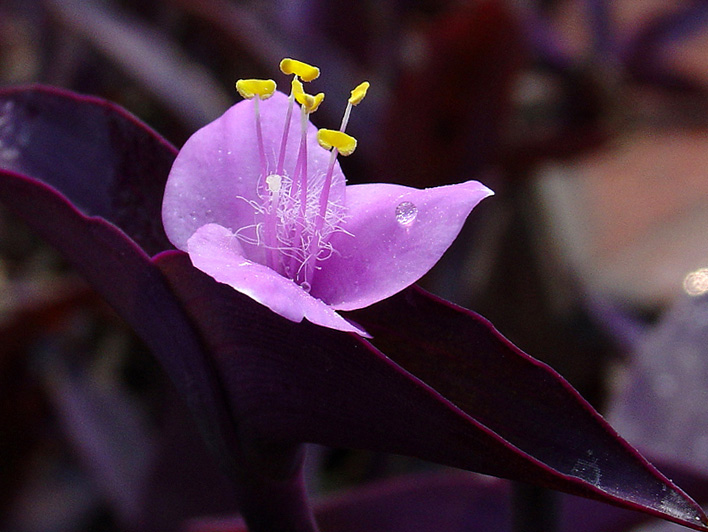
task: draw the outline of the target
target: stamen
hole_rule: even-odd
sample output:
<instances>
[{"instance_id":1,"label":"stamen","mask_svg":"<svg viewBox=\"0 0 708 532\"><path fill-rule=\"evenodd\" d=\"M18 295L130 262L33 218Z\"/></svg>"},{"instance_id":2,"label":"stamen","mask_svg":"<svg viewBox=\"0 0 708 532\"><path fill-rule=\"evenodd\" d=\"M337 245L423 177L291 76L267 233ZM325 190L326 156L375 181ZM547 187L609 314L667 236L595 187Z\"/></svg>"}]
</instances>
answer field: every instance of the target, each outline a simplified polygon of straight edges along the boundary
<instances>
[{"instance_id":1,"label":"stamen","mask_svg":"<svg viewBox=\"0 0 708 532\"><path fill-rule=\"evenodd\" d=\"M236 89L243 98L253 100L257 140L260 163L260 171L259 186L264 188L264 193L271 196L270 204L265 210L263 232L265 244L266 265L273 269L277 267L276 253L277 241L277 215L276 211L278 199L278 193L272 194L271 185L268 174L260 115L259 102L271 97L276 87L275 81L271 80L247 79L249 80L237 80ZM258 226L256 230L258 235Z\"/></svg>"},{"instance_id":2,"label":"stamen","mask_svg":"<svg viewBox=\"0 0 708 532\"><path fill-rule=\"evenodd\" d=\"M266 157L265 153L261 123L260 118L259 101L268 99L272 96L276 88L276 84L273 80L251 79L241 79L236 82L235 86L240 95L245 99L252 99L254 103L255 122L259 154L261 171L260 180L265 179L267 172Z\"/></svg>"},{"instance_id":3,"label":"stamen","mask_svg":"<svg viewBox=\"0 0 708 532\"><path fill-rule=\"evenodd\" d=\"M352 107L358 105L363 100L371 84L367 81L364 81L352 90L342 121L340 128L340 131L344 132L348 124Z\"/></svg>"},{"instance_id":4,"label":"stamen","mask_svg":"<svg viewBox=\"0 0 708 532\"><path fill-rule=\"evenodd\" d=\"M297 246L299 241L302 237L303 230L307 225L307 189L308 185L307 166L307 136L308 112L305 106L301 106L301 137L297 163L296 164L295 182L297 183L300 194L299 217L299 223L296 224L292 245ZM296 269L296 259L290 260L290 272L296 272L297 282L301 282L300 274L302 265Z\"/></svg>"},{"instance_id":5,"label":"stamen","mask_svg":"<svg viewBox=\"0 0 708 532\"><path fill-rule=\"evenodd\" d=\"M255 117L255 122L260 163L260 175L259 184L266 177L267 171L267 167L265 151L262 131L259 106L260 97L256 96L253 100L253 106Z\"/></svg>"},{"instance_id":6,"label":"stamen","mask_svg":"<svg viewBox=\"0 0 708 532\"><path fill-rule=\"evenodd\" d=\"M265 214L264 236L266 247L266 265L282 274L277 259L277 252L278 242L277 235L278 213L278 208L280 200L280 193L282 182L280 175L272 174L265 178L266 187L269 197L269 204Z\"/></svg>"},{"instance_id":7,"label":"stamen","mask_svg":"<svg viewBox=\"0 0 708 532\"><path fill-rule=\"evenodd\" d=\"M361 83L351 91L351 95L348 101L351 105L355 106L359 104L363 99L366 95L370 85L369 81L365 81Z\"/></svg>"},{"instance_id":8,"label":"stamen","mask_svg":"<svg viewBox=\"0 0 708 532\"><path fill-rule=\"evenodd\" d=\"M317 134L317 139L320 146L328 150L335 148L342 156L347 156L353 153L357 145L357 142L355 138L341 131L326 129L320 129Z\"/></svg>"},{"instance_id":9,"label":"stamen","mask_svg":"<svg viewBox=\"0 0 708 532\"><path fill-rule=\"evenodd\" d=\"M340 153L344 156L350 155L355 150L357 143L355 138L343 132L334 130L320 129L317 135L318 142L320 146L326 149L331 149L330 159L319 203L319 217L317 221L317 230L320 230L325 218L329 201L329 194L331 186L334 166L338 153Z\"/></svg>"},{"instance_id":10,"label":"stamen","mask_svg":"<svg viewBox=\"0 0 708 532\"><path fill-rule=\"evenodd\" d=\"M294 98L292 89L288 99L288 108L287 110L285 124L281 141L281 147L276 171L279 175L283 174L286 149L292 115Z\"/></svg>"},{"instance_id":11,"label":"stamen","mask_svg":"<svg viewBox=\"0 0 708 532\"><path fill-rule=\"evenodd\" d=\"M272 174L267 176L265 181L269 192L273 194L279 194L282 186L282 179L280 175L276 174Z\"/></svg>"},{"instance_id":12,"label":"stamen","mask_svg":"<svg viewBox=\"0 0 708 532\"><path fill-rule=\"evenodd\" d=\"M280 62L280 70L285 74L290 75L294 75L294 79L298 79L308 82L313 80L319 77L320 72L319 68L297 60L286 58ZM282 176L286 149L292 115L294 96L292 86L291 87L291 92L289 96L287 113L282 137L281 141L281 145L276 172Z\"/></svg>"},{"instance_id":13,"label":"stamen","mask_svg":"<svg viewBox=\"0 0 708 532\"><path fill-rule=\"evenodd\" d=\"M296 77L292 81L292 90L295 100L304 108L305 108L308 114L315 112L324 99L324 93L319 93L313 96L306 93L302 84Z\"/></svg>"},{"instance_id":14,"label":"stamen","mask_svg":"<svg viewBox=\"0 0 708 532\"><path fill-rule=\"evenodd\" d=\"M284 58L280 63L280 70L285 74L293 74L302 80L308 82L313 80L319 77L320 72L319 68L300 61L288 58Z\"/></svg>"},{"instance_id":15,"label":"stamen","mask_svg":"<svg viewBox=\"0 0 708 532\"><path fill-rule=\"evenodd\" d=\"M300 177L299 182L301 193L301 211L304 218L306 208L307 200L307 133L308 117L309 113L305 107L302 107L301 116L301 132L300 155Z\"/></svg>"},{"instance_id":16,"label":"stamen","mask_svg":"<svg viewBox=\"0 0 708 532\"><path fill-rule=\"evenodd\" d=\"M273 80L249 79L241 79L236 82L236 89L244 99L253 99L254 97L258 97L262 100L270 98L276 89L276 84Z\"/></svg>"},{"instance_id":17,"label":"stamen","mask_svg":"<svg viewBox=\"0 0 708 532\"><path fill-rule=\"evenodd\" d=\"M300 198L299 211L299 219L291 242L293 246L299 245L304 254L300 261L293 257L290 262L290 271L295 273L295 280L303 286L309 283L313 269L311 262L313 243L316 243L322 224L315 220L313 225L308 219L308 201L310 194L308 179L307 160L307 131L309 123L309 115L316 110L324 99L324 94L320 93L314 96L305 93L302 83L296 77L292 82L292 89L294 97L301 106L301 136L299 153L296 165L295 177L298 187Z\"/></svg>"},{"instance_id":18,"label":"stamen","mask_svg":"<svg viewBox=\"0 0 708 532\"><path fill-rule=\"evenodd\" d=\"M369 81L364 81L352 90L347 105L340 128L339 132L323 129L319 130L317 135L319 144L326 149L332 149L329 163L322 194L320 201L319 218L318 223L324 223L324 218L326 214L329 198L329 192L332 180L334 166L338 152L345 156L350 155L356 147L356 139L344 133L350 117L352 107L358 105L364 98L370 86Z\"/></svg>"}]
</instances>

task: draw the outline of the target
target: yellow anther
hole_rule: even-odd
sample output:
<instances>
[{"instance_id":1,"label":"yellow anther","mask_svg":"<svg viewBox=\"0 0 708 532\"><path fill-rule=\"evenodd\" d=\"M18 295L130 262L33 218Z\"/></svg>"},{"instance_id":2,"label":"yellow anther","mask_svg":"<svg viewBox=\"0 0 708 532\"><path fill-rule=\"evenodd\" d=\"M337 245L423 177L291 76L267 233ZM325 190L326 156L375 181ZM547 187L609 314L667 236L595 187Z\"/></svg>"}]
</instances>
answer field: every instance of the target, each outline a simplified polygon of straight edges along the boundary
<instances>
[{"instance_id":1,"label":"yellow anther","mask_svg":"<svg viewBox=\"0 0 708 532\"><path fill-rule=\"evenodd\" d=\"M308 113L312 113L315 112L324 99L324 93L319 93L313 96L305 93L302 83L295 77L292 82L292 91L295 98L298 103L305 108Z\"/></svg>"},{"instance_id":2,"label":"yellow anther","mask_svg":"<svg viewBox=\"0 0 708 532\"><path fill-rule=\"evenodd\" d=\"M319 77L320 72L319 68L300 61L288 58L284 58L280 63L280 69L283 73L288 75L293 74L302 80L308 82L313 80Z\"/></svg>"},{"instance_id":3,"label":"yellow anther","mask_svg":"<svg viewBox=\"0 0 708 532\"><path fill-rule=\"evenodd\" d=\"M308 103L306 107L309 113L315 112L324 99L326 94L320 92L313 96L308 95Z\"/></svg>"},{"instance_id":4,"label":"yellow anther","mask_svg":"<svg viewBox=\"0 0 708 532\"><path fill-rule=\"evenodd\" d=\"M353 105L358 105L363 99L366 95L368 88L369 90L370 84L368 81L364 81L351 91L351 95L347 102Z\"/></svg>"},{"instance_id":5,"label":"yellow anther","mask_svg":"<svg viewBox=\"0 0 708 532\"><path fill-rule=\"evenodd\" d=\"M319 129L317 135L318 144L328 150L336 148L342 156L347 156L354 152L357 145L357 140L353 137L341 131L326 129Z\"/></svg>"},{"instance_id":6,"label":"yellow anther","mask_svg":"<svg viewBox=\"0 0 708 532\"><path fill-rule=\"evenodd\" d=\"M276 83L272 80L250 79L241 79L236 82L236 89L243 98L248 99L252 99L257 96L262 100L270 98L276 89Z\"/></svg>"},{"instance_id":7,"label":"yellow anther","mask_svg":"<svg viewBox=\"0 0 708 532\"><path fill-rule=\"evenodd\" d=\"M295 78L294 78L291 83L292 93L295 97L296 99L304 94L304 87L302 83L299 79Z\"/></svg>"}]
</instances>

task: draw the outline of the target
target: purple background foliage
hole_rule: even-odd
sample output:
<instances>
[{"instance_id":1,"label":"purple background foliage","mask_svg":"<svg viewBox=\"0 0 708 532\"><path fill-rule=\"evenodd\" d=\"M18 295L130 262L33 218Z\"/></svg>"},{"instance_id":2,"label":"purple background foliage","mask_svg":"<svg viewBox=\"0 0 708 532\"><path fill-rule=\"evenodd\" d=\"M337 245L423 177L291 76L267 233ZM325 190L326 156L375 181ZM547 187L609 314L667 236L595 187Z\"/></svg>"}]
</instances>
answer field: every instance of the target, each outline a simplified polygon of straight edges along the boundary
<instances>
[{"instance_id":1,"label":"purple background foliage","mask_svg":"<svg viewBox=\"0 0 708 532\"><path fill-rule=\"evenodd\" d=\"M431 3L398 1L378 6L363 3L343 13L328 2L262 2L167 0L152 3L51 0L6 1L0 7L0 84L49 83L120 102L179 146L195 128L218 116L234 99L231 87L236 77L275 76L277 61L285 54L316 62L326 73L317 89L328 93L318 125L336 124L348 90L365 76L379 88L353 116L352 131L360 140L360 149L344 168L351 182L392 181L421 187L478 177L498 192L493 202L481 206L455 247L423 283L428 289L483 313L516 344L555 367L611 419L620 432L700 501L706 498L701 465L704 454L703 301L680 296L680 283L669 299L626 297L622 287L593 283L557 239L569 229L537 195L538 169L548 163L569 165L567 181L585 186L579 194L591 204L594 183L585 174L596 158L641 125L659 147L664 134L704 133L706 122L704 52L705 8L700 1L654 7L592 1ZM23 171L74 191L70 200L85 213L110 220L131 236L147 255L100 219L86 219L49 189L24 180L1 183L0 193L15 198L0 211L0 331L0 456L4 457L0 486L10 496L0 502L1 524L15 530L175 530L188 517L235 512L238 494L214 464L172 388L179 382L195 393L180 396L205 415L199 426L223 460L241 437L225 422L240 379L224 384L219 376L231 362L225 354L217 364L205 356L199 322L176 303L162 271L181 271L178 256L160 257L161 271L147 264L148 257L168 247L159 222L161 187L174 152L143 128L124 129L110 105L88 105L78 114L49 98L27 95L22 105L0 108L0 156L3 168L14 169L16 148L27 154ZM419 492L405 479L315 507L323 530L347 530L352 515L371 517L370 528L410 530L425 518L433 529L460 530L477 519L500 531L510 527L515 488L454 473L419 481ZM342 484L363 483L421 467L418 463L366 452L325 449L307 470L310 489L323 494ZM356 315L360 322L393 320L375 345L412 373L425 372L426 380L465 411L472 408L451 379L401 341L395 316L384 307ZM690 242L703 226L698 215L688 227L663 223L682 208L666 195L637 206L624 202L620 222L605 211L575 213L590 226L600 218L610 233L621 234L647 213L656 227L672 227L669 239ZM167 363L170 383L119 319L17 220L20 212L37 213L27 222L68 256L83 255L77 269L94 283L136 287L128 297L103 295ZM556 503L564 530L626 530L640 515L565 497ZM678 189L689 192L699 213L707 201L700 183L681 180L690 157L679 152L664 170ZM346 446L341 432L322 428L314 440ZM281 414L271 422L261 418L254 434L273 432L289 418ZM641 167L627 164L611 180L629 183ZM655 255L639 255L635 269L648 277ZM638 181L614 196L628 197L657 183ZM498 405L504 389L489 385L482 392ZM74 233L88 230L93 239L77 250ZM513 425L501 418L497 430L513 436ZM141 156L115 158L112 145ZM47 227L47 214L59 212L63 222ZM96 448L84 446L86 430L95 434ZM413 290L399 297L415 301L420 292ZM31 142L33 127L47 132ZM619 247L640 238L630 232ZM617 378L619 365L627 368L624 381ZM286 428L306 438L303 426ZM665 308L676 308L657 324ZM45 122L46 111L61 120ZM470 496L459 496L468 482Z\"/></svg>"}]
</instances>

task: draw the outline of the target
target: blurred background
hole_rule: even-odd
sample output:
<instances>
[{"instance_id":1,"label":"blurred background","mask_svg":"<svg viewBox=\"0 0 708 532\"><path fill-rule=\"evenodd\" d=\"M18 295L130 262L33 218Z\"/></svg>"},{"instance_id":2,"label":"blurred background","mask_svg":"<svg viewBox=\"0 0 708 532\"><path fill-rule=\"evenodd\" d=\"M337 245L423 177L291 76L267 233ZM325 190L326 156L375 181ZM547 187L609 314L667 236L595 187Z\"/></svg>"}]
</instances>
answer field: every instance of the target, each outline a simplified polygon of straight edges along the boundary
<instances>
[{"instance_id":1,"label":"blurred background","mask_svg":"<svg viewBox=\"0 0 708 532\"><path fill-rule=\"evenodd\" d=\"M232 86L237 78L269 77L286 86L277 64L286 55L315 64L323 71L311 90L328 94L313 120L321 128L338 124L350 90L365 78L373 84L366 101L354 111L349 131L360 140L356 156L341 162L350 183L387 181L424 188L478 178L497 192L475 210L455 245L422 283L427 289L484 315L523 350L553 366L602 411L612 413L618 427L633 443L652 450L651 434L662 422L631 428L638 412L624 409L642 379L644 404L674 398L685 381L665 369L672 365L697 378L691 405L705 404L704 377L708 374L701 306L708 279L708 1L653 0L363 1L343 3L320 0L0 0L0 87L41 83L117 101L177 146L239 99ZM15 219L0 210L0 494L0 530L23 532L138 529L173 530L187 517L234 511L226 482L212 475L213 465L178 408L162 373L122 321L44 244ZM315 449L311 487L318 493L428 466L411 461L341 450ZM690 454L708 465L708 424L702 407L681 419L691 419ZM670 352L686 335L676 338L677 322L697 327L694 342L660 364L649 354ZM670 344L657 344L656 329L669 327ZM667 456L675 443L672 433L662 441ZM645 376L640 354L652 358ZM169 469L181 457L183 472ZM678 415L674 404L666 416Z\"/></svg>"}]
</instances>

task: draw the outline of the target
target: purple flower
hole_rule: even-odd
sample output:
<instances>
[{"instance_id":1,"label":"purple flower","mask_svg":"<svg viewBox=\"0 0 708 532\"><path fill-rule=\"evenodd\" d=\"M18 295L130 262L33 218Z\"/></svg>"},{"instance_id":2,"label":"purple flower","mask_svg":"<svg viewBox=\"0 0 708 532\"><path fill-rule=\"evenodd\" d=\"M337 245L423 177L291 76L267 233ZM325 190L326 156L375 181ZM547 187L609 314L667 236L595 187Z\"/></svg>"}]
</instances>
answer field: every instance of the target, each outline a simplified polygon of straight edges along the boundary
<instances>
[{"instance_id":1,"label":"purple flower","mask_svg":"<svg viewBox=\"0 0 708 532\"><path fill-rule=\"evenodd\" d=\"M217 280L243 293L288 319L299 323L305 317L312 323L344 331L365 332L339 315L336 311L360 309L389 297L420 279L440 258L459 232L470 211L492 191L477 181L423 190L391 184L348 185L336 159L337 152L352 152L357 142L343 132L352 106L362 99L361 86L354 90L340 131L318 130L309 122L309 115L324 97L305 95L296 76L291 97L275 91L271 81L266 92L236 104L222 116L193 135L182 148L174 164L166 186L163 207L163 221L168 237L177 248L188 252L194 265ZM292 119L293 99L301 100L300 119ZM321 146L340 141L346 143L327 151ZM243 83L265 83L251 79Z\"/></svg>"}]
</instances>

